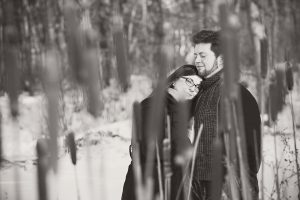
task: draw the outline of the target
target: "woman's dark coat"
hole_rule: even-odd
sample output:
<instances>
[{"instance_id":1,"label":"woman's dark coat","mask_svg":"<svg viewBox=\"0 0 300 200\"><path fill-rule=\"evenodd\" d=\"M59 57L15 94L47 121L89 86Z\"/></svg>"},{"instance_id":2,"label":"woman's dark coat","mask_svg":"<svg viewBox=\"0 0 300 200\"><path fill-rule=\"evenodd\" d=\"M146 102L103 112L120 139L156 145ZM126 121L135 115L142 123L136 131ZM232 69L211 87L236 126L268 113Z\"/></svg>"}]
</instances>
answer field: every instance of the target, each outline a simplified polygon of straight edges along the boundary
<instances>
[{"instance_id":1,"label":"woman's dark coat","mask_svg":"<svg viewBox=\"0 0 300 200\"><path fill-rule=\"evenodd\" d=\"M159 110L161 118L156 120L156 126L161 127L157 130L160 130L156 137L161 157L162 153L162 141L166 134L165 121L166 123L165 112L170 116L171 147L172 168L173 174L171 180L171 199L175 199L178 191L180 192L180 196L179 200L183 198L183 191L178 189L182 179L182 168L174 163L174 157L180 154L187 149L193 147L187 135L187 131L188 123L190 116L190 108L189 103L178 103L171 95L167 93L166 95L164 108L166 109ZM157 105L153 105L153 96L150 96L141 102L141 112L142 120L141 118L142 130L139 139L141 159L142 170L144 170L145 163L146 159L146 152L149 142L151 139L149 129L151 129L148 122L151 117L151 108L157 109ZM123 188L122 200L135 200L135 188L133 170L133 162L129 166ZM153 172L154 178L154 187L155 195L159 193L157 170L157 162L155 161ZM162 157L161 162L162 164Z\"/></svg>"}]
</instances>

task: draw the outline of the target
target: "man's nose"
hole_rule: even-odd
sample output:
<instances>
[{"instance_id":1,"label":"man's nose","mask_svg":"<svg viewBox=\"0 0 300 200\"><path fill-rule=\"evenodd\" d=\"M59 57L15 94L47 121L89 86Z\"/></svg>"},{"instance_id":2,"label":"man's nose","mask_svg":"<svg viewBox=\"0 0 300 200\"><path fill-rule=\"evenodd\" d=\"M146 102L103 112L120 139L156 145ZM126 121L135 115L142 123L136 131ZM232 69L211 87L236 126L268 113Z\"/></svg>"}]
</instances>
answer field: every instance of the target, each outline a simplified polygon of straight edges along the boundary
<instances>
[{"instance_id":1,"label":"man's nose","mask_svg":"<svg viewBox=\"0 0 300 200\"><path fill-rule=\"evenodd\" d=\"M200 56L196 56L195 61L195 63L199 63L203 61L202 60Z\"/></svg>"}]
</instances>

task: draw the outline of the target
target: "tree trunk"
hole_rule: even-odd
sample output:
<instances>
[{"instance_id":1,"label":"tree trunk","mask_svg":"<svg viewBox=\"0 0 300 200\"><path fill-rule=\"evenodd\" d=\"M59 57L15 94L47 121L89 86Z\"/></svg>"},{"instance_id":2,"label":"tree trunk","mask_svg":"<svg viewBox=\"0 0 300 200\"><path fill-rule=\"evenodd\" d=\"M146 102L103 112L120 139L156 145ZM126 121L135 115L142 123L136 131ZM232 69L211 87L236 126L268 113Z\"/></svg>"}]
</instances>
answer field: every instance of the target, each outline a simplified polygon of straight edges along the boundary
<instances>
[{"instance_id":1,"label":"tree trunk","mask_svg":"<svg viewBox=\"0 0 300 200\"><path fill-rule=\"evenodd\" d=\"M103 2L105 1L99 1L95 3L95 4L92 8L92 16L98 16L98 18L95 18L95 23L98 28L100 36L99 45L100 51L99 56L101 56L100 63L100 73L101 87L105 87L109 86L110 82L110 78L111 79L113 74L112 69L112 63L111 61L113 57L112 56L112 42L110 36L112 34L111 27L112 14L113 6L113 2L111 1ZM93 7L96 8L94 11Z\"/></svg>"},{"instance_id":2,"label":"tree trunk","mask_svg":"<svg viewBox=\"0 0 300 200\"><path fill-rule=\"evenodd\" d=\"M17 0L12 1L7 1L3 2L3 10L4 20L3 33L4 45L3 43L4 49L4 65L5 73L4 71L5 81L5 87L10 99L11 113L14 117L18 115L18 102L19 86L19 82L20 58L19 60L20 52L20 33L18 20L19 18L18 8L20 8L20 2Z\"/></svg>"},{"instance_id":3,"label":"tree trunk","mask_svg":"<svg viewBox=\"0 0 300 200\"><path fill-rule=\"evenodd\" d=\"M271 65L274 69L275 65L275 64L278 58L278 48L277 50L278 42L278 23L278 8L277 3L276 1L272 1L272 6L273 18L271 24L271 59Z\"/></svg>"},{"instance_id":4,"label":"tree trunk","mask_svg":"<svg viewBox=\"0 0 300 200\"><path fill-rule=\"evenodd\" d=\"M292 0L290 3L291 10L291 14L293 25L292 42L293 40L292 46L293 44L293 53L292 57L294 58L296 62L300 62L300 58L299 54L300 50L300 44L299 40L300 34L300 25L299 27L300 16L299 12L300 8L300 2L296 0Z\"/></svg>"},{"instance_id":5,"label":"tree trunk","mask_svg":"<svg viewBox=\"0 0 300 200\"><path fill-rule=\"evenodd\" d=\"M200 13L200 7L198 2L196 1L198 0L190 0L191 6L194 14L193 17L194 15L193 25L192 32L194 33L200 31L200 26L199 22L201 18Z\"/></svg>"},{"instance_id":6,"label":"tree trunk","mask_svg":"<svg viewBox=\"0 0 300 200\"><path fill-rule=\"evenodd\" d=\"M3 28L4 24L3 17L4 19L3 12L3 4L2 0L0 2L0 96L2 96L2 92L4 91L4 62L3 60L4 42L3 34L4 32Z\"/></svg>"},{"instance_id":7,"label":"tree trunk","mask_svg":"<svg viewBox=\"0 0 300 200\"><path fill-rule=\"evenodd\" d=\"M162 54L162 47L164 40L164 32L163 28L164 20L161 0L154 0L153 3L155 7L154 8L154 12L158 13L155 15L154 22L154 50L152 60L151 62L153 63L153 76L152 78L153 82L153 86L155 87L158 81L159 77L159 71L162 67L160 65L162 57L161 52Z\"/></svg>"}]
</instances>

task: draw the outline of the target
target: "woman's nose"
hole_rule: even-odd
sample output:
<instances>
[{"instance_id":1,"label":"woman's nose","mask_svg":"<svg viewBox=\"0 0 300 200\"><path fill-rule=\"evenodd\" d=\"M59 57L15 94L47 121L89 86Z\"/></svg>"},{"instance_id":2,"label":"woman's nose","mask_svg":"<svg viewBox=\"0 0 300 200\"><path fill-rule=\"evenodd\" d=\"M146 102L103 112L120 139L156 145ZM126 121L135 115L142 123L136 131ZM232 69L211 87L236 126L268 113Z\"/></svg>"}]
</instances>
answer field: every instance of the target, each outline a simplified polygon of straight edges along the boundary
<instances>
[{"instance_id":1,"label":"woman's nose","mask_svg":"<svg viewBox=\"0 0 300 200\"><path fill-rule=\"evenodd\" d=\"M190 88L189 86L189 91L191 92L195 92L196 91L196 87L195 86L191 86Z\"/></svg>"}]
</instances>

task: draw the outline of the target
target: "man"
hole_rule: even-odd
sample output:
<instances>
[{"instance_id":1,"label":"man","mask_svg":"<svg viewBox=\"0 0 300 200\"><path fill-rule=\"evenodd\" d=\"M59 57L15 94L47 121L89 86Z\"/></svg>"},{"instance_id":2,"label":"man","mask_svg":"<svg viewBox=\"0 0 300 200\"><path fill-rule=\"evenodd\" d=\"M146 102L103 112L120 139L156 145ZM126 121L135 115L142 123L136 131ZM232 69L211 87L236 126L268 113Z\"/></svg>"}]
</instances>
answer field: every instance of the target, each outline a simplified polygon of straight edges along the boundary
<instances>
[{"instance_id":1,"label":"man","mask_svg":"<svg viewBox=\"0 0 300 200\"><path fill-rule=\"evenodd\" d=\"M193 200L204 199L211 199L212 172L213 146L214 139L216 138L218 121L222 80L222 70L223 66L220 47L220 37L219 32L203 30L193 36L195 64L198 70L199 75L203 78L198 95L195 102L195 108L194 113L195 121L194 130L196 135L201 124L203 124L203 128L197 151L195 165L195 170L193 178L192 198ZM251 191L253 195L252 199L258 199L258 184L256 175L259 169L260 163L260 115L257 103L249 91L241 85L241 93L246 140L247 158L249 165L248 175L251 187Z\"/></svg>"}]
</instances>

